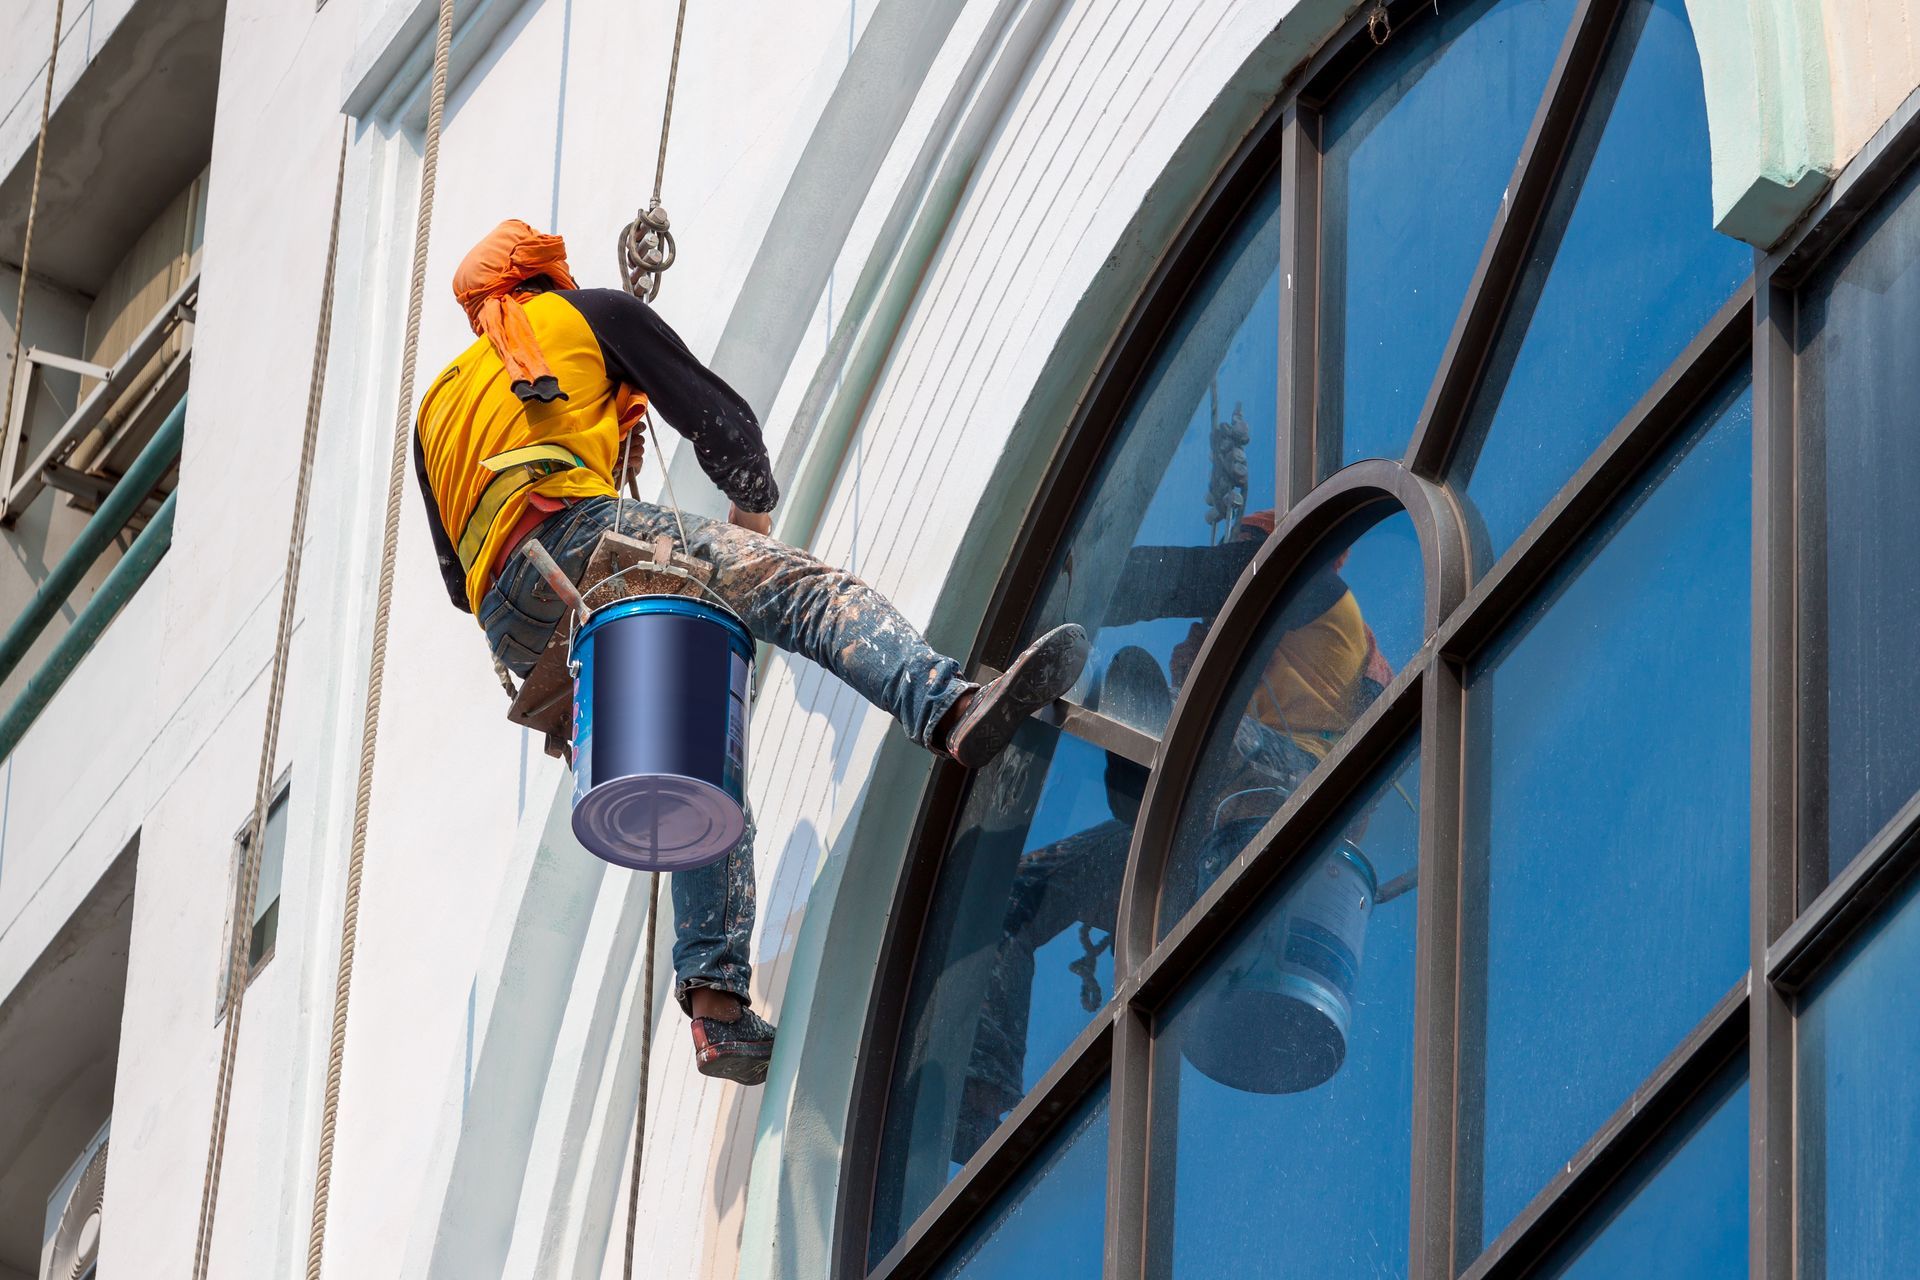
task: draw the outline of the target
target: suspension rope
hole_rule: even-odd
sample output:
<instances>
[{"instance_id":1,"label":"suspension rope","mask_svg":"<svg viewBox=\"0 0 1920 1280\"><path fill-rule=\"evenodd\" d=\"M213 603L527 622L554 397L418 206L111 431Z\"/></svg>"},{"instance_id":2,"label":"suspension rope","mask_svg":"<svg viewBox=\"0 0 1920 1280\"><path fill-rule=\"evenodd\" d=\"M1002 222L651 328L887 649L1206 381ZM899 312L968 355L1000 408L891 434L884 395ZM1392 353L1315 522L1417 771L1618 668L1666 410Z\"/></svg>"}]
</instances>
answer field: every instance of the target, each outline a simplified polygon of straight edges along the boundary
<instances>
[{"instance_id":1,"label":"suspension rope","mask_svg":"<svg viewBox=\"0 0 1920 1280\"><path fill-rule=\"evenodd\" d=\"M19 270L20 276L15 309L12 354L6 398L0 406L11 427L12 407L24 351L23 327L32 247L58 53L61 41L65 0L56 0L54 15L52 43L48 61L42 106ZM24 433L26 425L23 421L18 428ZM10 485L13 477L7 476L4 481ZM656 199L659 180L656 175Z\"/></svg>"},{"instance_id":2,"label":"suspension rope","mask_svg":"<svg viewBox=\"0 0 1920 1280\"><path fill-rule=\"evenodd\" d=\"M343 124L319 315L311 367L309 393L269 686L267 715L257 775L255 798L242 860L241 887L228 946L225 997L226 1016L201 1204L193 1274L196 1280L204 1280L208 1268L242 1014L247 986L248 953L257 898L266 816L270 808L298 588L331 331L347 143L347 125Z\"/></svg>"},{"instance_id":3,"label":"suspension rope","mask_svg":"<svg viewBox=\"0 0 1920 1280\"><path fill-rule=\"evenodd\" d=\"M659 295L663 274L676 260L677 250L668 215L662 203L663 185L688 0L679 1L651 199L649 205L620 231L617 248L620 272L627 291L649 303Z\"/></svg>"},{"instance_id":4,"label":"suspension rope","mask_svg":"<svg viewBox=\"0 0 1920 1280\"><path fill-rule=\"evenodd\" d=\"M411 425L426 272L453 27L453 0L439 0L419 204L412 258L403 357L388 476L381 555L364 712L353 829L347 871L332 1022L315 1178L306 1273L308 1280L320 1280L331 1186L359 909L369 822L375 755L396 565L401 504Z\"/></svg>"},{"instance_id":5,"label":"suspension rope","mask_svg":"<svg viewBox=\"0 0 1920 1280\"><path fill-rule=\"evenodd\" d=\"M640 1186L645 1140L654 1016L655 956L660 873L654 871L649 878L648 915L644 936L644 957L642 979L642 1034L638 1099L635 1123L634 1152L630 1180L622 1280L632 1280Z\"/></svg>"}]
</instances>

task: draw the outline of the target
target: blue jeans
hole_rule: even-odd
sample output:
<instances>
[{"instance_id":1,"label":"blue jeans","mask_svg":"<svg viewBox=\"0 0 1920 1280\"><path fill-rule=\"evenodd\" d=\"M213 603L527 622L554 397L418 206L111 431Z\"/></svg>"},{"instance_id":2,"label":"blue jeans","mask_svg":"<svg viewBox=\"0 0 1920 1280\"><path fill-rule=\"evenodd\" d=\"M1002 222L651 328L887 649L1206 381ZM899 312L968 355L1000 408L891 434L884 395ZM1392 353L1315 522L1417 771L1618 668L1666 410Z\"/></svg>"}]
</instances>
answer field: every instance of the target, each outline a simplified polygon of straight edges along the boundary
<instances>
[{"instance_id":1,"label":"blue jeans","mask_svg":"<svg viewBox=\"0 0 1920 1280\"><path fill-rule=\"evenodd\" d=\"M646 541L668 535L679 549L714 566L710 588L740 617L755 638L817 662L871 702L895 717L915 741L932 750L936 728L957 699L975 686L961 677L959 663L934 651L891 602L857 577L790 546L725 522L684 514L685 544L673 513L649 503L607 497L585 500L553 515L533 533L568 576L578 582L599 535L612 530ZM750 938L756 903L752 851L745 840L726 860L670 877L677 935L673 952L677 998L686 1009L691 988L712 987L748 1000ZM479 619L494 655L519 676L531 670L564 614L564 607L521 551L515 551L482 601Z\"/></svg>"}]
</instances>

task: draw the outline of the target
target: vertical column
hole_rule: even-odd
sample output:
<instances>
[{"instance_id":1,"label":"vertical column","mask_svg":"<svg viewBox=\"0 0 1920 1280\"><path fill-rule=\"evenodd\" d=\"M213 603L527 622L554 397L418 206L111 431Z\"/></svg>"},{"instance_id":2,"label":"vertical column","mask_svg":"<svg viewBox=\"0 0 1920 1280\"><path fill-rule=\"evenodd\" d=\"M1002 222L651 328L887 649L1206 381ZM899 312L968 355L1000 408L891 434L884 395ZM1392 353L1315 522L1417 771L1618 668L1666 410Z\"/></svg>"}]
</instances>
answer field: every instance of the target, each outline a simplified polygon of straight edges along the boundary
<instances>
[{"instance_id":1,"label":"vertical column","mask_svg":"<svg viewBox=\"0 0 1920 1280\"><path fill-rule=\"evenodd\" d=\"M1789 1280L1793 1273L1794 1164L1792 1151L1794 1086L1791 1007L1767 976L1767 947L1794 919L1797 880L1796 589L1797 578L1795 412L1793 393L1793 297L1767 276L1763 261L1755 293L1753 349L1753 561L1752 820L1750 1039L1750 1274L1763 1280Z\"/></svg>"},{"instance_id":2,"label":"vertical column","mask_svg":"<svg viewBox=\"0 0 1920 1280\"><path fill-rule=\"evenodd\" d=\"M1285 110L1282 125L1280 300L1277 404L1279 437L1276 452L1276 506L1282 514L1305 496L1316 483L1316 415L1319 240L1320 122L1316 109L1296 101Z\"/></svg>"}]
</instances>

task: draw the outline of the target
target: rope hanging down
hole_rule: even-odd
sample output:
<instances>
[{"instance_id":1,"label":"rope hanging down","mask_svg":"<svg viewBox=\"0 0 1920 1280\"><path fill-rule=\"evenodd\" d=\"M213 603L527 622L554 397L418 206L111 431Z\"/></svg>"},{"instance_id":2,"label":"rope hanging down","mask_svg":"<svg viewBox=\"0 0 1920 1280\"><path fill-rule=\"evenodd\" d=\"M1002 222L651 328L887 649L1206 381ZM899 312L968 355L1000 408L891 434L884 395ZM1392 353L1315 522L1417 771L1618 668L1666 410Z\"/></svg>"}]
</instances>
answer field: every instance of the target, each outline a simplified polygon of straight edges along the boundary
<instances>
[{"instance_id":1,"label":"rope hanging down","mask_svg":"<svg viewBox=\"0 0 1920 1280\"><path fill-rule=\"evenodd\" d=\"M64 0L56 0L52 41L45 81L42 107L19 270L19 282L14 319L13 349L6 398L0 405L0 412L11 413L24 350L23 328L30 260L56 67L63 25ZM658 180L656 176L656 202Z\"/></svg>"},{"instance_id":2,"label":"rope hanging down","mask_svg":"<svg viewBox=\"0 0 1920 1280\"><path fill-rule=\"evenodd\" d=\"M652 193L649 205L622 229L618 243L619 266L625 289L648 303L658 297L664 272L674 264L677 252L668 214L661 202L664 173L688 0L679 2Z\"/></svg>"},{"instance_id":3,"label":"rope hanging down","mask_svg":"<svg viewBox=\"0 0 1920 1280\"><path fill-rule=\"evenodd\" d=\"M402 366L390 461L352 834L347 873L332 1024L315 1179L306 1274L309 1280L320 1280L331 1185L358 917L368 831L376 743L395 576L401 505L411 425L425 281L453 27L453 0L439 0L419 205L412 258Z\"/></svg>"},{"instance_id":4,"label":"rope hanging down","mask_svg":"<svg viewBox=\"0 0 1920 1280\"><path fill-rule=\"evenodd\" d=\"M330 339L347 143L347 128L344 121L303 437L269 686L267 717L241 874L241 892L228 945L225 993L226 1013L208 1154L203 1186L193 1274L199 1280L207 1275L241 1020L247 986L248 947L259 883L264 828L271 799L299 580Z\"/></svg>"}]
</instances>

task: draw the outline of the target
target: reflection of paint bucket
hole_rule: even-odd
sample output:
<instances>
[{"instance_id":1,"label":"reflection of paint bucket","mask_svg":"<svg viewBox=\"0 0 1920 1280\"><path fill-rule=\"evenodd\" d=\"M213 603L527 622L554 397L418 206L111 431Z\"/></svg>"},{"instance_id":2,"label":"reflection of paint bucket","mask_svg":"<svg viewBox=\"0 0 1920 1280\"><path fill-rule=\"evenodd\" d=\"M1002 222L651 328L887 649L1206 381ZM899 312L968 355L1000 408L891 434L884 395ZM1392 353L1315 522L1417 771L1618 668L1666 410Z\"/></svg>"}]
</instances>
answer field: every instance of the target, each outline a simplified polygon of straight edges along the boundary
<instances>
[{"instance_id":1,"label":"reflection of paint bucket","mask_svg":"<svg viewBox=\"0 0 1920 1280\"><path fill-rule=\"evenodd\" d=\"M745 835L744 786L752 640L744 625L728 611L687 596L642 596L598 609L574 637L574 834L587 849L612 863L637 869L671 871L703 866L727 855Z\"/></svg>"},{"instance_id":2,"label":"reflection of paint bucket","mask_svg":"<svg viewBox=\"0 0 1920 1280\"><path fill-rule=\"evenodd\" d=\"M1357 845L1345 840L1316 862L1253 936L1236 948L1184 1017L1183 1053L1196 1069L1225 1086L1252 1093L1283 1094L1311 1089L1329 1080L1343 1064L1352 1017L1352 1000L1378 884L1372 866Z\"/></svg>"}]
</instances>

